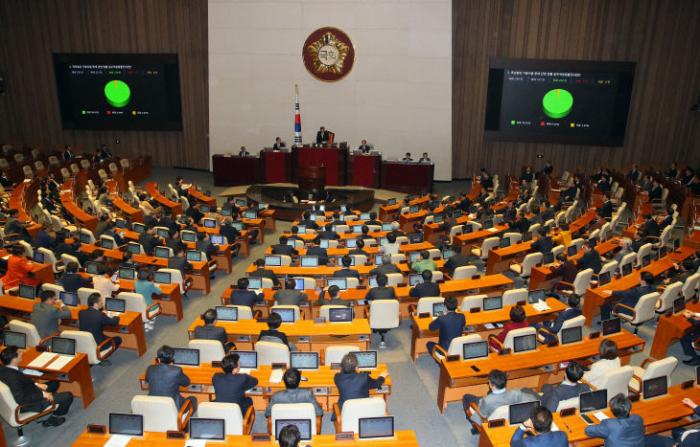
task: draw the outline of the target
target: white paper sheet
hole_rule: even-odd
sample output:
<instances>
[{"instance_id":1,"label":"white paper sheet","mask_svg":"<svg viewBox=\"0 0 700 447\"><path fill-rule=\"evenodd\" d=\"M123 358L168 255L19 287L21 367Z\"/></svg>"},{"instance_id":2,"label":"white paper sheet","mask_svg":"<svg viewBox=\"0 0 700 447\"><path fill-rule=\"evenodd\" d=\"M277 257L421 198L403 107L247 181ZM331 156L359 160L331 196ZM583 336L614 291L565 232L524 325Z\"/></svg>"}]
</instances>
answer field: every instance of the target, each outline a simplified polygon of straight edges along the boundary
<instances>
[{"instance_id":1,"label":"white paper sheet","mask_svg":"<svg viewBox=\"0 0 700 447\"><path fill-rule=\"evenodd\" d=\"M110 436L109 440L104 444L104 447L126 447L132 438L132 436L127 435L115 434Z\"/></svg>"},{"instance_id":2,"label":"white paper sheet","mask_svg":"<svg viewBox=\"0 0 700 447\"><path fill-rule=\"evenodd\" d=\"M606 414L601 411L599 411L593 414L599 421L602 421L609 418Z\"/></svg>"},{"instance_id":3,"label":"white paper sheet","mask_svg":"<svg viewBox=\"0 0 700 447\"><path fill-rule=\"evenodd\" d=\"M56 355L56 354L48 352L44 352L35 358L27 367L34 369L38 368L42 368L52 360Z\"/></svg>"},{"instance_id":4,"label":"white paper sheet","mask_svg":"<svg viewBox=\"0 0 700 447\"><path fill-rule=\"evenodd\" d=\"M205 440L194 440L190 439L186 441L185 447L206 447L207 441Z\"/></svg>"},{"instance_id":5,"label":"white paper sheet","mask_svg":"<svg viewBox=\"0 0 700 447\"><path fill-rule=\"evenodd\" d=\"M50 363L46 368L52 370L59 370L61 369L71 361L74 359L74 356L63 355L59 355L57 359Z\"/></svg>"},{"instance_id":6,"label":"white paper sheet","mask_svg":"<svg viewBox=\"0 0 700 447\"><path fill-rule=\"evenodd\" d=\"M276 369L271 371L269 379L270 383L279 383L281 382L283 377L283 373L284 373L282 369Z\"/></svg>"}]
</instances>

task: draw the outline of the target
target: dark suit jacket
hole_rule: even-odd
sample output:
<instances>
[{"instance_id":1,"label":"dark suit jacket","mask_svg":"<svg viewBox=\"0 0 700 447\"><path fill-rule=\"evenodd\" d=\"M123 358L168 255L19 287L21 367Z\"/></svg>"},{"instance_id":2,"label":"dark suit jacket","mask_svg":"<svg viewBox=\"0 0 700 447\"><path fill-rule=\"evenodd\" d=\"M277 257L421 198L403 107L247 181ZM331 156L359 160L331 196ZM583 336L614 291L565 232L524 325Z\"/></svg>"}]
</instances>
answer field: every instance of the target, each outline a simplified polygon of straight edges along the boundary
<instances>
[{"instance_id":1,"label":"dark suit jacket","mask_svg":"<svg viewBox=\"0 0 700 447\"><path fill-rule=\"evenodd\" d=\"M304 219L299 221L299 225L304 225L306 228L317 229L319 228L318 224L313 220L309 219Z\"/></svg>"},{"instance_id":2,"label":"dark suit jacket","mask_svg":"<svg viewBox=\"0 0 700 447\"><path fill-rule=\"evenodd\" d=\"M454 312L448 312L448 313L437 318L430 323L429 328L432 331L439 331L439 337L438 344L447 351L451 342L455 338L461 336L466 324L465 316L463 314Z\"/></svg>"},{"instance_id":3,"label":"dark suit jacket","mask_svg":"<svg viewBox=\"0 0 700 447\"><path fill-rule=\"evenodd\" d=\"M236 289L231 291L230 298L230 304L234 305L247 306L252 309L255 303L259 299L256 293L250 290L244 290Z\"/></svg>"},{"instance_id":4,"label":"dark suit jacket","mask_svg":"<svg viewBox=\"0 0 700 447\"><path fill-rule=\"evenodd\" d=\"M15 369L4 366L0 366L0 381L7 385L11 392L16 402L20 405L28 405L27 410L40 411L49 406L49 402L45 400L41 389L36 386L32 379L28 376Z\"/></svg>"},{"instance_id":5,"label":"dark suit jacket","mask_svg":"<svg viewBox=\"0 0 700 447\"><path fill-rule=\"evenodd\" d=\"M195 328L194 333L194 339L217 340L221 342L223 347L227 342L227 336L225 328L212 325L203 325Z\"/></svg>"},{"instance_id":6,"label":"dark suit jacket","mask_svg":"<svg viewBox=\"0 0 700 447\"><path fill-rule=\"evenodd\" d=\"M621 298L620 303L632 307L634 307L642 296L656 291L655 287L649 286L640 286L624 291L613 291L612 297L617 298ZM620 310L624 313L629 313L625 309Z\"/></svg>"},{"instance_id":7,"label":"dark suit jacket","mask_svg":"<svg viewBox=\"0 0 700 447\"><path fill-rule=\"evenodd\" d=\"M319 265L323 265L327 264L329 260L326 249L318 246L308 247L306 254L308 256L317 256L319 259Z\"/></svg>"},{"instance_id":8,"label":"dark suit jacket","mask_svg":"<svg viewBox=\"0 0 700 447\"><path fill-rule=\"evenodd\" d=\"M273 254L280 255L287 255L291 256L297 254L297 250L293 247L289 245L283 244L275 244L271 246L272 252Z\"/></svg>"},{"instance_id":9,"label":"dark suit jacket","mask_svg":"<svg viewBox=\"0 0 700 447\"><path fill-rule=\"evenodd\" d=\"M396 265L392 264L383 264L369 271L369 276L375 276L380 274L401 273L401 271Z\"/></svg>"},{"instance_id":10,"label":"dark suit jacket","mask_svg":"<svg viewBox=\"0 0 700 447\"><path fill-rule=\"evenodd\" d=\"M573 385L567 385L563 383L559 385L545 384L542 389L543 393L541 399L541 404L547 408L552 412L555 412L560 402L577 396L582 393L590 391L590 387L586 384L581 383L577 383Z\"/></svg>"},{"instance_id":11,"label":"dark suit jacket","mask_svg":"<svg viewBox=\"0 0 700 447\"><path fill-rule=\"evenodd\" d=\"M321 144L327 142L329 138L329 133L326 129L326 131L317 131L316 140L317 144Z\"/></svg>"},{"instance_id":12,"label":"dark suit jacket","mask_svg":"<svg viewBox=\"0 0 700 447\"><path fill-rule=\"evenodd\" d=\"M576 308L566 308L563 312L559 313L556 319L545 322L543 326L552 332L555 333L559 332L564 322L570 319L578 317L582 314L581 310Z\"/></svg>"},{"instance_id":13,"label":"dark suit jacket","mask_svg":"<svg viewBox=\"0 0 700 447\"><path fill-rule=\"evenodd\" d=\"M190 385L190 379L185 375L180 367L173 365L158 364L147 367L146 380L149 386L149 396L156 396L172 397L178 409L182 406L184 399L180 394L179 387Z\"/></svg>"},{"instance_id":14,"label":"dark suit jacket","mask_svg":"<svg viewBox=\"0 0 700 447\"><path fill-rule=\"evenodd\" d=\"M600 424L588 426L584 429L587 436L605 439L605 447L637 447L645 445L645 432L642 418L638 415L632 414L627 418L612 418L601 421Z\"/></svg>"},{"instance_id":15,"label":"dark suit jacket","mask_svg":"<svg viewBox=\"0 0 700 447\"><path fill-rule=\"evenodd\" d=\"M273 283L273 285L277 286L281 285L277 277L273 271L269 270L262 268L264 269L257 269L249 274L250 277L262 277L271 279Z\"/></svg>"},{"instance_id":16,"label":"dark suit jacket","mask_svg":"<svg viewBox=\"0 0 700 447\"><path fill-rule=\"evenodd\" d=\"M184 281L186 272L191 270L193 266L186 258L174 256L168 259L168 268L178 270L180 271L182 275Z\"/></svg>"},{"instance_id":17,"label":"dark suit jacket","mask_svg":"<svg viewBox=\"0 0 700 447\"><path fill-rule=\"evenodd\" d=\"M307 301L308 298L306 294L300 291L296 290L291 290L286 289L282 290L278 290L273 296L274 300L280 305L294 305L298 306L303 302Z\"/></svg>"},{"instance_id":18,"label":"dark suit jacket","mask_svg":"<svg viewBox=\"0 0 700 447\"><path fill-rule=\"evenodd\" d=\"M440 289L438 283L432 282L426 282L420 283L410 289L410 296L418 298L427 297L436 297L440 296Z\"/></svg>"},{"instance_id":19,"label":"dark suit jacket","mask_svg":"<svg viewBox=\"0 0 700 447\"><path fill-rule=\"evenodd\" d=\"M568 438L565 432L561 431L548 432L532 436L525 437L526 432L519 428L512 435L510 446L513 447L568 447L569 445Z\"/></svg>"},{"instance_id":20,"label":"dark suit jacket","mask_svg":"<svg viewBox=\"0 0 700 447\"><path fill-rule=\"evenodd\" d=\"M458 267L465 266L469 265L469 257L458 253L448 259L444 265L445 268L450 275L454 275L454 270Z\"/></svg>"},{"instance_id":21,"label":"dark suit jacket","mask_svg":"<svg viewBox=\"0 0 700 447\"><path fill-rule=\"evenodd\" d=\"M571 261L567 260L558 266L552 269L552 273L554 277L561 276L563 281L570 283L573 283L578 272L576 265Z\"/></svg>"},{"instance_id":22,"label":"dark suit jacket","mask_svg":"<svg viewBox=\"0 0 700 447\"><path fill-rule=\"evenodd\" d=\"M226 240L230 243L231 243L235 242L240 235L240 232L234 227L230 225L221 225L220 228L220 234L226 237Z\"/></svg>"},{"instance_id":23,"label":"dark suit jacket","mask_svg":"<svg viewBox=\"0 0 700 447\"><path fill-rule=\"evenodd\" d=\"M236 403L239 407L243 408L242 402L245 396L245 392L258 385L258 379L247 374L233 374L217 373L213 376L212 380L215 391L215 402Z\"/></svg>"},{"instance_id":24,"label":"dark suit jacket","mask_svg":"<svg viewBox=\"0 0 700 447\"><path fill-rule=\"evenodd\" d=\"M611 201L607 199L598 210L598 215L604 218L610 218L612 215L613 209L613 205Z\"/></svg>"},{"instance_id":25,"label":"dark suit jacket","mask_svg":"<svg viewBox=\"0 0 700 447\"><path fill-rule=\"evenodd\" d=\"M90 332L98 345L108 338L103 333L104 326L115 326L119 324L119 317L117 316L111 318L102 312L93 308L90 308L79 311L79 327L80 331Z\"/></svg>"},{"instance_id":26,"label":"dark suit jacket","mask_svg":"<svg viewBox=\"0 0 700 447\"><path fill-rule=\"evenodd\" d=\"M62 283L63 287L66 292L73 292L77 291L80 287L86 287L93 282L91 278L84 278L80 275L76 273L68 273L63 276Z\"/></svg>"},{"instance_id":27,"label":"dark suit jacket","mask_svg":"<svg viewBox=\"0 0 700 447\"><path fill-rule=\"evenodd\" d=\"M333 274L334 277L347 277L360 278L360 275L358 271L347 268L343 268L343 269L335 271Z\"/></svg>"},{"instance_id":28,"label":"dark suit jacket","mask_svg":"<svg viewBox=\"0 0 700 447\"><path fill-rule=\"evenodd\" d=\"M551 251L554 246L554 244L550 236L544 236L546 237L541 237L532 243L531 247L534 252L541 252L543 255L551 252Z\"/></svg>"},{"instance_id":29,"label":"dark suit jacket","mask_svg":"<svg viewBox=\"0 0 700 447\"><path fill-rule=\"evenodd\" d=\"M678 447L692 447L700 445L700 430L696 429L691 431L693 433L688 434L683 441L678 444ZM700 406L695 408L694 413L696 416L700 416Z\"/></svg>"},{"instance_id":30,"label":"dark suit jacket","mask_svg":"<svg viewBox=\"0 0 700 447\"><path fill-rule=\"evenodd\" d=\"M375 299L395 299L395 292L393 287L376 287L369 289L365 297L365 301L371 301Z\"/></svg>"},{"instance_id":31,"label":"dark suit jacket","mask_svg":"<svg viewBox=\"0 0 700 447\"><path fill-rule=\"evenodd\" d=\"M338 405L341 410L345 401L351 399L365 398L369 397L369 391L373 388L380 389L385 380L382 376L377 379L372 378L368 372L358 372L346 374L341 372L334 375L334 381L339 392L339 396Z\"/></svg>"},{"instance_id":32,"label":"dark suit jacket","mask_svg":"<svg viewBox=\"0 0 700 447\"><path fill-rule=\"evenodd\" d=\"M318 232L317 235L316 240L315 238L316 243L322 239L336 240L341 238L340 237L335 231L328 231L324 230Z\"/></svg>"},{"instance_id":33,"label":"dark suit jacket","mask_svg":"<svg viewBox=\"0 0 700 447\"><path fill-rule=\"evenodd\" d=\"M289 346L289 343L286 334L277 330L269 329L265 329L260 332L258 340L259 340L263 337L267 336L268 337L275 337L281 340L285 345Z\"/></svg>"},{"instance_id":34,"label":"dark suit jacket","mask_svg":"<svg viewBox=\"0 0 700 447\"><path fill-rule=\"evenodd\" d=\"M652 218L645 223L641 229L641 237L651 236L658 237L660 233L659 227L655 220Z\"/></svg>"},{"instance_id":35,"label":"dark suit jacket","mask_svg":"<svg viewBox=\"0 0 700 447\"><path fill-rule=\"evenodd\" d=\"M595 274L599 273L602 267L602 260L599 253L594 249L583 255L578 262L578 266L579 270L584 270L588 268L592 269Z\"/></svg>"}]
</instances>

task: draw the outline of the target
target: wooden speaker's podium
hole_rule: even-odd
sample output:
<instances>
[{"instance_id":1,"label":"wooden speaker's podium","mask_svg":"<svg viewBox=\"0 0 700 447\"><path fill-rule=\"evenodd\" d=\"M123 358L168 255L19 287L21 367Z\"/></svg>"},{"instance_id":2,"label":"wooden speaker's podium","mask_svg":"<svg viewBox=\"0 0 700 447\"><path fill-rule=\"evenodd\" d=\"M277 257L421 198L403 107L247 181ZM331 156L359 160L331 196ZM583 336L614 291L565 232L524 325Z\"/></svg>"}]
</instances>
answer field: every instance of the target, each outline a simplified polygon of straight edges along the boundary
<instances>
[{"instance_id":1,"label":"wooden speaker's podium","mask_svg":"<svg viewBox=\"0 0 700 447\"><path fill-rule=\"evenodd\" d=\"M299 166L297 172L297 176L299 188L300 198L308 200L317 200L323 197L325 188L326 178L326 166L310 165L308 166Z\"/></svg>"}]
</instances>

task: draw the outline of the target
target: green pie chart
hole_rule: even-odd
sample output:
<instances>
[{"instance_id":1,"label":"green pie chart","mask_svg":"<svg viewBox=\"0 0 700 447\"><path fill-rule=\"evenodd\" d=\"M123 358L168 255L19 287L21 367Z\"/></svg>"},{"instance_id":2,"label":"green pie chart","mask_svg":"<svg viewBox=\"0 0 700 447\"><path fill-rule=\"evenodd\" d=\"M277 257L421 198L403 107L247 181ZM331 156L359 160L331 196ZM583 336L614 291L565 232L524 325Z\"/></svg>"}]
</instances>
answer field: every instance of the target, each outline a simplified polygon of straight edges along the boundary
<instances>
[{"instance_id":1,"label":"green pie chart","mask_svg":"<svg viewBox=\"0 0 700 447\"><path fill-rule=\"evenodd\" d=\"M561 89L554 89L547 92L544 96L542 101L544 113L549 117L555 119L566 117L571 111L573 104L573 96L567 90Z\"/></svg>"},{"instance_id":2,"label":"green pie chart","mask_svg":"<svg viewBox=\"0 0 700 447\"><path fill-rule=\"evenodd\" d=\"M116 108L121 108L127 105L130 99L131 93L129 86L124 82L120 80L111 80L105 85L104 90L105 98L110 105Z\"/></svg>"}]
</instances>

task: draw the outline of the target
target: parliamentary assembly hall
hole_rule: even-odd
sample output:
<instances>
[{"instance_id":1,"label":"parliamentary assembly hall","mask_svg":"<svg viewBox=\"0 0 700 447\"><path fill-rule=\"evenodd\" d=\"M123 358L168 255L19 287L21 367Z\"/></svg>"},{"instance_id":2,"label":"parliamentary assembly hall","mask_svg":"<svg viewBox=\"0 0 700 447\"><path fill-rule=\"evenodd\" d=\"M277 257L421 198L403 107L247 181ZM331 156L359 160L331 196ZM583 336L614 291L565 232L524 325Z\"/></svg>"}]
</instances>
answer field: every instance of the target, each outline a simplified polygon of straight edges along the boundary
<instances>
[{"instance_id":1,"label":"parliamentary assembly hall","mask_svg":"<svg viewBox=\"0 0 700 447\"><path fill-rule=\"evenodd\" d=\"M0 5L0 447L700 447L700 0L1 0Z\"/></svg>"}]
</instances>

